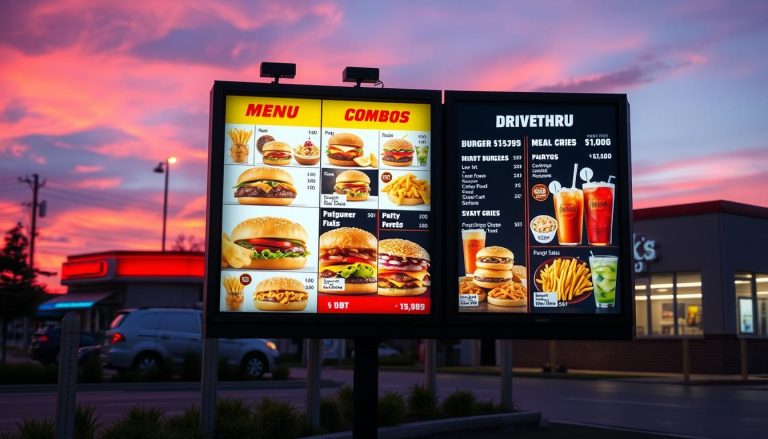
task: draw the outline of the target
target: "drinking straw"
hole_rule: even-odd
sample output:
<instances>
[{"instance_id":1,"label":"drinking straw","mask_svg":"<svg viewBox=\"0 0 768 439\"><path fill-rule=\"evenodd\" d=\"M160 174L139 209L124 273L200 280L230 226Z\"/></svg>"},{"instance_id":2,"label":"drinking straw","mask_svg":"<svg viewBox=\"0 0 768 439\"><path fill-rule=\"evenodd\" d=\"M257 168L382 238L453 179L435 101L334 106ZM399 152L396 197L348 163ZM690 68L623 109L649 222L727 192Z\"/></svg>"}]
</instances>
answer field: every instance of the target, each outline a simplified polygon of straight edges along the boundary
<instances>
[{"instance_id":1,"label":"drinking straw","mask_svg":"<svg viewBox=\"0 0 768 439\"><path fill-rule=\"evenodd\" d=\"M611 179L613 179L616 177L612 175L610 176L609 177L607 183L611 184L609 183L611 183Z\"/></svg>"},{"instance_id":2,"label":"drinking straw","mask_svg":"<svg viewBox=\"0 0 768 439\"><path fill-rule=\"evenodd\" d=\"M574 165L574 170L572 182L572 189L575 189L576 180L577 176L578 165L576 162Z\"/></svg>"}]
</instances>

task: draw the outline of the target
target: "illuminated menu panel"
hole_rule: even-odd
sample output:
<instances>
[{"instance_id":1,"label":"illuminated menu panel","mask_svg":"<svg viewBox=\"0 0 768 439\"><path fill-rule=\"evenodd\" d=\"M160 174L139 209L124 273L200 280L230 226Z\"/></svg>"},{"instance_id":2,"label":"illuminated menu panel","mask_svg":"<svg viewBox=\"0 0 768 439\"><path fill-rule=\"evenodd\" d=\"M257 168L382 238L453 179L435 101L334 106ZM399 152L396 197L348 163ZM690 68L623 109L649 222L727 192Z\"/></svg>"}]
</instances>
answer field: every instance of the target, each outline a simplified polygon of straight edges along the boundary
<instances>
[{"instance_id":1,"label":"illuminated menu panel","mask_svg":"<svg viewBox=\"0 0 768 439\"><path fill-rule=\"evenodd\" d=\"M619 271L618 218L616 197L623 184L619 172L616 105L596 103L492 102L456 102L455 107L457 143L449 146L458 150L456 192L458 235L458 312L479 313L619 314L621 309Z\"/></svg>"},{"instance_id":2,"label":"illuminated menu panel","mask_svg":"<svg viewBox=\"0 0 768 439\"><path fill-rule=\"evenodd\" d=\"M241 96L226 97L223 177L222 242L220 311L250 313L430 314L430 302L431 146L430 104L421 104Z\"/></svg>"}]
</instances>

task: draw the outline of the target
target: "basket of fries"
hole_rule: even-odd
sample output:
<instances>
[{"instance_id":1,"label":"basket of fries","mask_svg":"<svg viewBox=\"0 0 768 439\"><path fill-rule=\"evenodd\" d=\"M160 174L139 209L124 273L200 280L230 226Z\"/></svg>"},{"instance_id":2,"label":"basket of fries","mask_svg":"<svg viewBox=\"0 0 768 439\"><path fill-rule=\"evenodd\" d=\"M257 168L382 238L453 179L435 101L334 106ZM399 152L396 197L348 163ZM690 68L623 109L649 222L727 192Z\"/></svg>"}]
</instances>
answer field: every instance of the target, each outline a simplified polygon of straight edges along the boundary
<instances>
[{"instance_id":1,"label":"basket of fries","mask_svg":"<svg viewBox=\"0 0 768 439\"><path fill-rule=\"evenodd\" d=\"M227 132L231 140L231 144L229 152L232 162L237 163L246 163L248 160L249 150L248 143L254 131L245 129L233 128Z\"/></svg>"}]
</instances>

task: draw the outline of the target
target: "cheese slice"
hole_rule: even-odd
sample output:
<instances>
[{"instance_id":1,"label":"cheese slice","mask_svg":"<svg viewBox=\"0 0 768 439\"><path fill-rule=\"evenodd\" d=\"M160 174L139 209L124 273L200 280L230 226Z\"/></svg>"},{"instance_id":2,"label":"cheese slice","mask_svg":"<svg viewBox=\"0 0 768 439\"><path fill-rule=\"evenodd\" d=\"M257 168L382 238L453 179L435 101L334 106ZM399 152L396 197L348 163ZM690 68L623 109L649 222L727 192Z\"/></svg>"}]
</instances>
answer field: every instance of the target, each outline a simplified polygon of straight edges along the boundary
<instances>
[{"instance_id":1,"label":"cheese slice","mask_svg":"<svg viewBox=\"0 0 768 439\"><path fill-rule=\"evenodd\" d=\"M403 286L406 283L404 282L400 282L393 279L386 278L388 279L386 280L399 288ZM421 281L414 281L418 287L422 287L423 286L423 282Z\"/></svg>"},{"instance_id":2,"label":"cheese slice","mask_svg":"<svg viewBox=\"0 0 768 439\"><path fill-rule=\"evenodd\" d=\"M380 273L382 276L386 276L388 274L404 273L420 281L423 281L425 277L430 274L428 272L423 270L421 271L399 271L385 270L381 270Z\"/></svg>"},{"instance_id":3,"label":"cheese slice","mask_svg":"<svg viewBox=\"0 0 768 439\"><path fill-rule=\"evenodd\" d=\"M350 152L355 151L359 148L354 146L333 145L329 145L329 149L336 149L342 152Z\"/></svg>"}]
</instances>

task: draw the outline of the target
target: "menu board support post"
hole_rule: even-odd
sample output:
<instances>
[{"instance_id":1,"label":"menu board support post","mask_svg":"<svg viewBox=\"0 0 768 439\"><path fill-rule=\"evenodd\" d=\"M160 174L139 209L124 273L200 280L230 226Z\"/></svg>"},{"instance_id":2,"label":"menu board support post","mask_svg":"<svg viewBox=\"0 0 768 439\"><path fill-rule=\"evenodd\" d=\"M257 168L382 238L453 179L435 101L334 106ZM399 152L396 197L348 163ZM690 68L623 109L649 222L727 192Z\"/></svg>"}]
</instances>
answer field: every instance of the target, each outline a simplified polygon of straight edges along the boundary
<instances>
[{"instance_id":1,"label":"menu board support post","mask_svg":"<svg viewBox=\"0 0 768 439\"><path fill-rule=\"evenodd\" d=\"M320 425L320 392L321 370L322 358L321 339L308 339L307 378L306 413L308 421L313 430L317 429Z\"/></svg>"},{"instance_id":2,"label":"menu board support post","mask_svg":"<svg viewBox=\"0 0 768 439\"><path fill-rule=\"evenodd\" d=\"M215 434L216 426L217 381L218 369L218 338L203 337L203 349L201 379L200 430L203 438L213 438Z\"/></svg>"},{"instance_id":3,"label":"menu board support post","mask_svg":"<svg viewBox=\"0 0 768 439\"><path fill-rule=\"evenodd\" d=\"M424 354L425 380L425 390L436 397L437 393L436 384L436 367L437 345L436 339L427 339L423 341L425 349Z\"/></svg>"},{"instance_id":4,"label":"menu board support post","mask_svg":"<svg viewBox=\"0 0 768 439\"><path fill-rule=\"evenodd\" d=\"M353 428L353 438L358 439L377 437L378 401L378 339L370 338L355 338L353 386L354 413Z\"/></svg>"},{"instance_id":5,"label":"menu board support post","mask_svg":"<svg viewBox=\"0 0 768 439\"><path fill-rule=\"evenodd\" d=\"M501 360L501 397L502 409L506 412L511 412L514 410L512 386L512 380L513 376L512 371L512 347L512 340L501 340L500 344Z\"/></svg>"}]
</instances>

